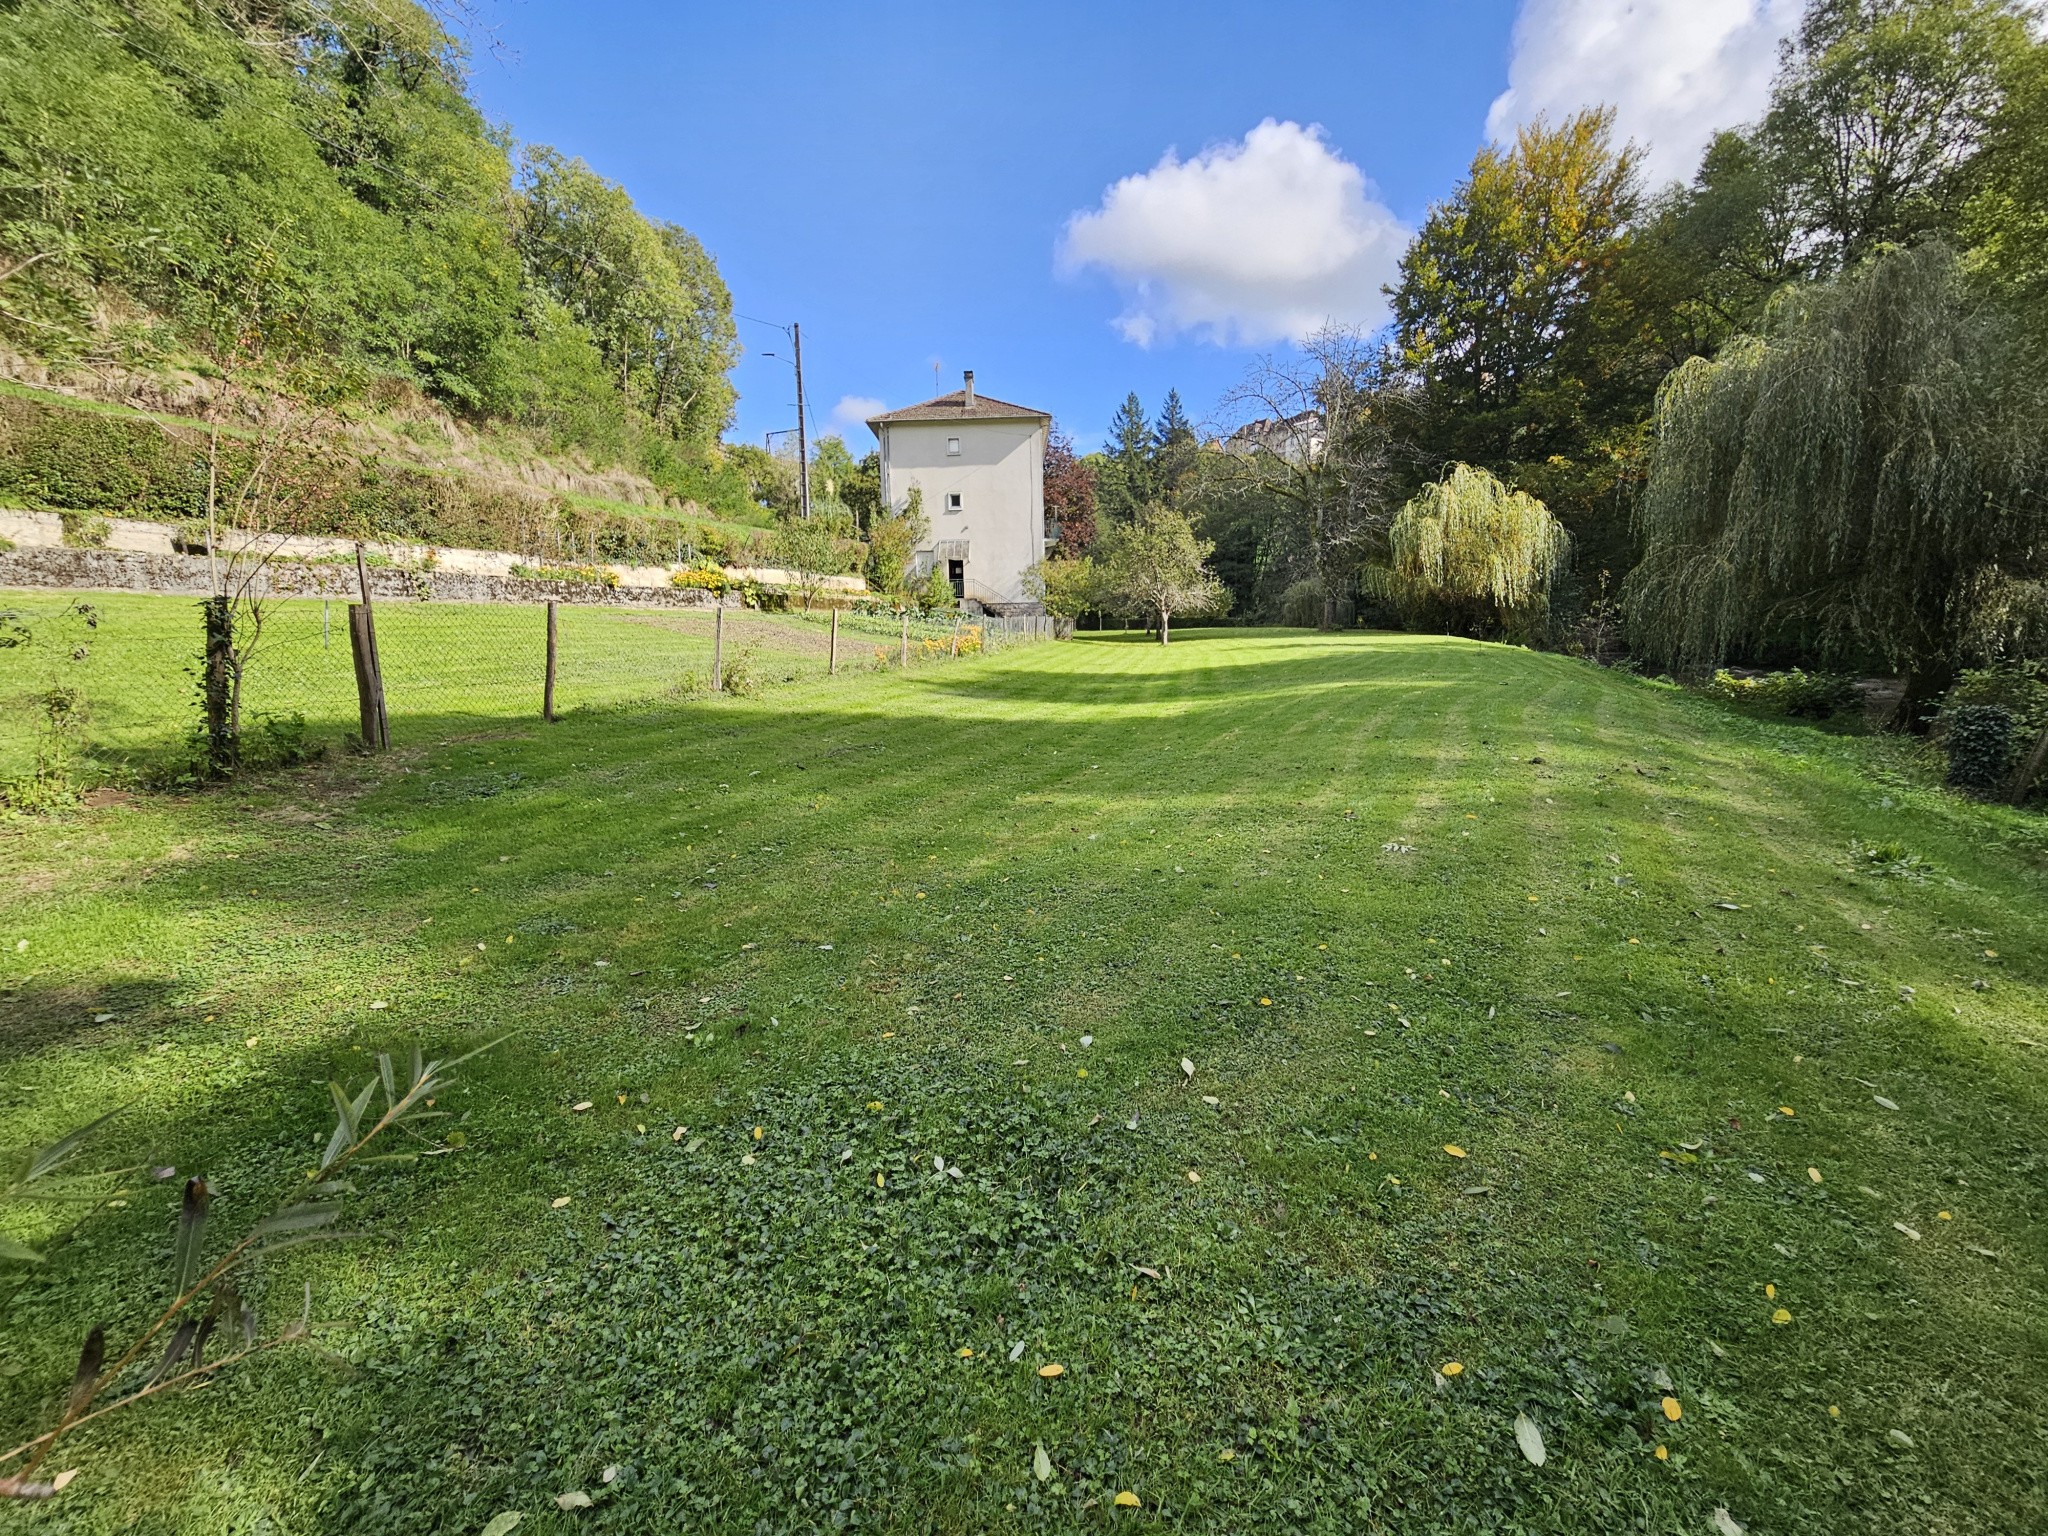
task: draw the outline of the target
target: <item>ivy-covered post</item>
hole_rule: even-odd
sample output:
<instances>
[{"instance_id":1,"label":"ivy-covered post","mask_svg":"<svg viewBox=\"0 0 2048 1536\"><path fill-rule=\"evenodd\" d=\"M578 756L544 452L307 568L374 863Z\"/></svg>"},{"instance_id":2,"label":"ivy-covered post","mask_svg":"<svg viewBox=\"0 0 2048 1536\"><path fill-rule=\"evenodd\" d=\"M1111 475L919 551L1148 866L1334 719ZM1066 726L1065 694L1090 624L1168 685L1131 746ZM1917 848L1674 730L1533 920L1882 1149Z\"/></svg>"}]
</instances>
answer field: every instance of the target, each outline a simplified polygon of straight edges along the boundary
<instances>
[{"instance_id":1,"label":"ivy-covered post","mask_svg":"<svg viewBox=\"0 0 2048 1536\"><path fill-rule=\"evenodd\" d=\"M238 749L232 707L233 612L230 598L214 595L202 603L205 637L201 683L204 714L205 768L208 778L223 779L231 776L237 767Z\"/></svg>"}]
</instances>

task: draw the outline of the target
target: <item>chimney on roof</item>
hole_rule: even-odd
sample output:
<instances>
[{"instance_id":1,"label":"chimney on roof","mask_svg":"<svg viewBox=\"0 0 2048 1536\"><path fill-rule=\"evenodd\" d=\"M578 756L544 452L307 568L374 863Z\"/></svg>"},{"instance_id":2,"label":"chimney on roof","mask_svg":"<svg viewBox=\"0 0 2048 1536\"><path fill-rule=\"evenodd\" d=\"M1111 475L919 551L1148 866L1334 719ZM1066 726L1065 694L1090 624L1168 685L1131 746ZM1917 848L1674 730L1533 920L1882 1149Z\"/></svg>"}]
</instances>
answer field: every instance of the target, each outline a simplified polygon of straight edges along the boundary
<instances>
[{"instance_id":1,"label":"chimney on roof","mask_svg":"<svg viewBox=\"0 0 2048 1536\"><path fill-rule=\"evenodd\" d=\"M972 410L976 404L975 381L974 370L964 370L964 386L963 401L965 409Z\"/></svg>"}]
</instances>

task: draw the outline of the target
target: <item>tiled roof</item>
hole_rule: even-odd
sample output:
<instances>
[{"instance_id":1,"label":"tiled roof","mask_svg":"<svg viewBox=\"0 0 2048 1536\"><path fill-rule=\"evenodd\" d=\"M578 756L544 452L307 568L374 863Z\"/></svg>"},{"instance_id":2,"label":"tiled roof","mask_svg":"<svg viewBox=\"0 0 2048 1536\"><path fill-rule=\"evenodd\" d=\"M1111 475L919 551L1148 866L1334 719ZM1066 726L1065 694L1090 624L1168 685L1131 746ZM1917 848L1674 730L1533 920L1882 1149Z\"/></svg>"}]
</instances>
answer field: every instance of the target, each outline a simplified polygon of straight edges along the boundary
<instances>
[{"instance_id":1,"label":"tiled roof","mask_svg":"<svg viewBox=\"0 0 2048 1536\"><path fill-rule=\"evenodd\" d=\"M867 420L871 428L884 423L955 420L1050 419L1050 413L997 400L977 392L971 409L966 403L965 392L961 390L894 411L882 413Z\"/></svg>"}]
</instances>

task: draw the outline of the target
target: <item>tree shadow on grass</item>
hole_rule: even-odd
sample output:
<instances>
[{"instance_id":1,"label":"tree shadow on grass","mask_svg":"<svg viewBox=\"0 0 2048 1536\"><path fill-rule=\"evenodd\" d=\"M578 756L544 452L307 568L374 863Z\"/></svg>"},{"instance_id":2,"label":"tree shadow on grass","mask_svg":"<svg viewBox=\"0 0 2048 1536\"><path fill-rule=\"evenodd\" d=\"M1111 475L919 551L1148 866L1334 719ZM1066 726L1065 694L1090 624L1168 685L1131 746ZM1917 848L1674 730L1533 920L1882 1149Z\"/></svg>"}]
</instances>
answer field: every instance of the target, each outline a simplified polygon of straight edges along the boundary
<instances>
[{"instance_id":1,"label":"tree shadow on grass","mask_svg":"<svg viewBox=\"0 0 2048 1536\"><path fill-rule=\"evenodd\" d=\"M147 1021L160 1015L167 1000L180 989L174 979L163 976L113 976L95 979L38 974L23 983L0 988L0 1057L17 1060L48 1047L102 1048L143 1043Z\"/></svg>"}]
</instances>

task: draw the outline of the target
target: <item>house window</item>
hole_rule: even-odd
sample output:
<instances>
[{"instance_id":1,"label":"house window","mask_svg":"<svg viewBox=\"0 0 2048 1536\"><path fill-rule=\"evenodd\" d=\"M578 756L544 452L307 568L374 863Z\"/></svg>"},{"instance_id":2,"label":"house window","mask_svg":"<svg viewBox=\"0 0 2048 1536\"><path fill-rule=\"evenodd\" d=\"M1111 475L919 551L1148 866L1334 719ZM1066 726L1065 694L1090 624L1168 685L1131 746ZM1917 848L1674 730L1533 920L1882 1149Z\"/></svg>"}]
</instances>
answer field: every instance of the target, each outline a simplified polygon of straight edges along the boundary
<instances>
[{"instance_id":1,"label":"house window","mask_svg":"<svg viewBox=\"0 0 2048 1536\"><path fill-rule=\"evenodd\" d=\"M949 491L946 495L946 511L951 512L961 511L963 506L962 493Z\"/></svg>"},{"instance_id":2,"label":"house window","mask_svg":"<svg viewBox=\"0 0 2048 1536\"><path fill-rule=\"evenodd\" d=\"M948 437L947 442L947 456L959 456L961 452L961 439L957 437Z\"/></svg>"}]
</instances>

